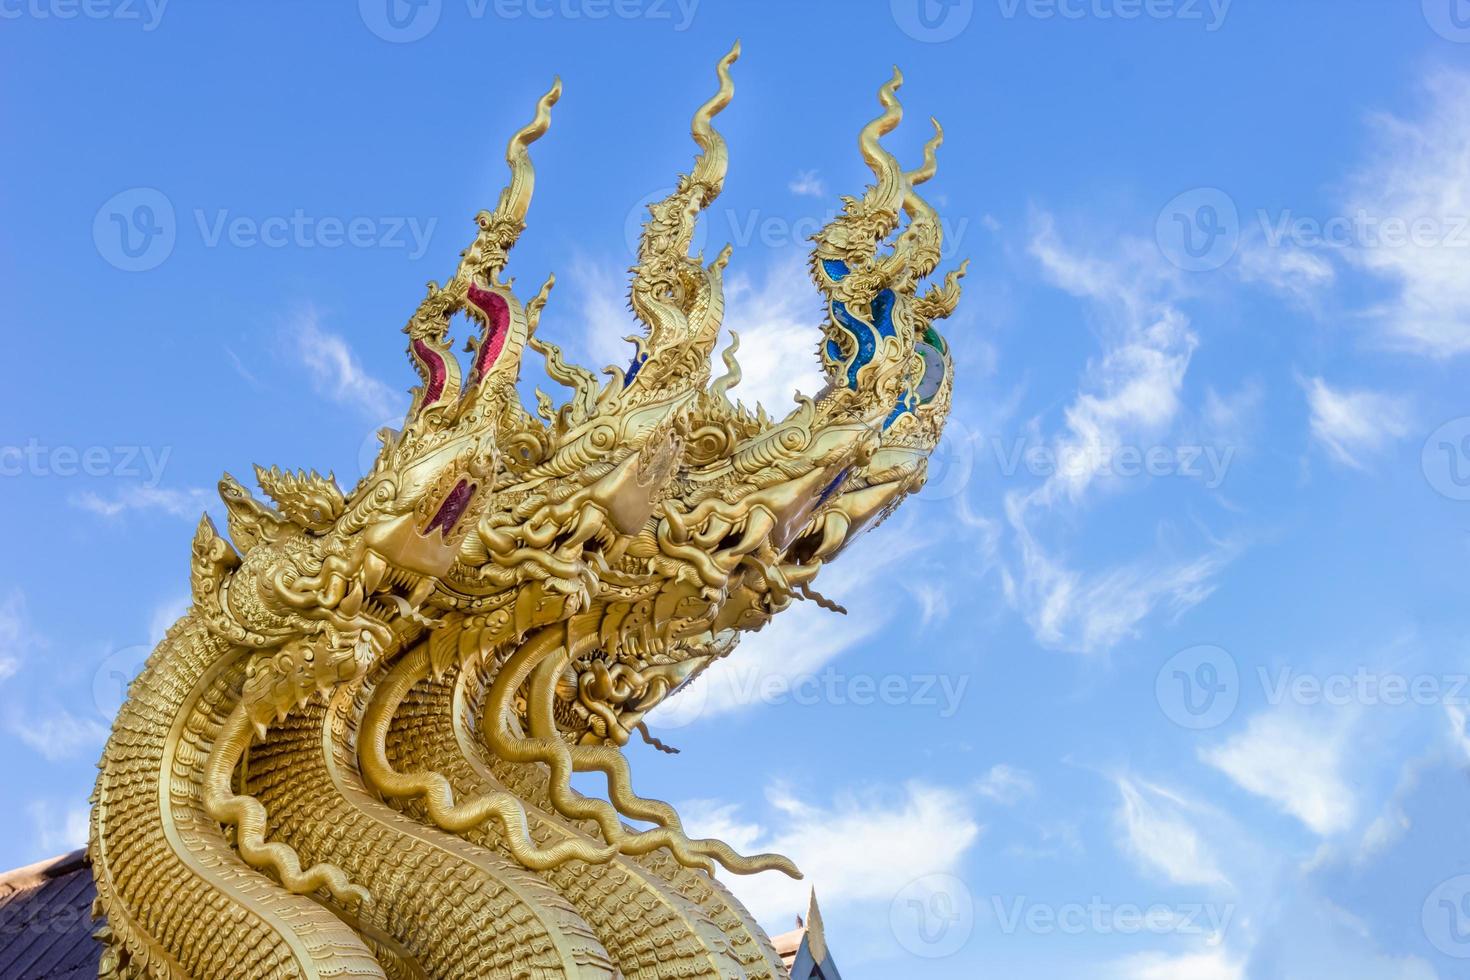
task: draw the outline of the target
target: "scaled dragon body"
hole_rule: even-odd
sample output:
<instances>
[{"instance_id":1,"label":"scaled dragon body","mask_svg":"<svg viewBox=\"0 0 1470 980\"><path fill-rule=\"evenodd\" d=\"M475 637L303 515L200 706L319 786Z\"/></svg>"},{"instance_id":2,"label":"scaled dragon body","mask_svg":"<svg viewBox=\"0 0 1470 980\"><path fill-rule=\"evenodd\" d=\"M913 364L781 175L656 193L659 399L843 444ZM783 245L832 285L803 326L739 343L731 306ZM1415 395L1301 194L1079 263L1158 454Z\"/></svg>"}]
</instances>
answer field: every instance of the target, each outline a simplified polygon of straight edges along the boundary
<instances>
[{"instance_id":1,"label":"scaled dragon body","mask_svg":"<svg viewBox=\"0 0 1470 980\"><path fill-rule=\"evenodd\" d=\"M795 600L825 601L811 587L822 566L920 486L949 408L950 353L932 323L955 310L963 267L926 293L919 286L939 262L938 218L915 188L933 174L939 127L920 167L907 173L879 143L901 120L897 74L880 89L881 114L862 130L860 148L877 181L817 235L811 274L829 304L819 350L829 383L779 420L728 400L740 374L731 343L723 376L711 381L728 247L710 263L689 254L696 220L722 190L728 155L711 119L730 102L736 47L718 65L719 90L693 117L698 161L667 199L651 206L631 287L632 310L647 327L630 365L601 381L534 333L553 281L523 304L503 274L529 208L534 175L527 147L547 131L559 83L509 145L510 182L446 285L433 284L404 331L420 383L401 431L386 431L373 471L348 494L317 473L256 469L268 505L227 474L221 482L228 537L204 517L192 545L193 604L134 681L99 766L90 837L106 978L784 977L771 942L712 872L798 871L780 855L741 856L719 841L689 839L670 805L635 795L622 747L635 732L652 741L644 716ZM571 394L560 407L539 391L536 415L523 409L515 385L528 349ZM466 367L450 352L450 322L462 315L477 328ZM572 791L575 772L602 773L607 801Z\"/></svg>"}]
</instances>

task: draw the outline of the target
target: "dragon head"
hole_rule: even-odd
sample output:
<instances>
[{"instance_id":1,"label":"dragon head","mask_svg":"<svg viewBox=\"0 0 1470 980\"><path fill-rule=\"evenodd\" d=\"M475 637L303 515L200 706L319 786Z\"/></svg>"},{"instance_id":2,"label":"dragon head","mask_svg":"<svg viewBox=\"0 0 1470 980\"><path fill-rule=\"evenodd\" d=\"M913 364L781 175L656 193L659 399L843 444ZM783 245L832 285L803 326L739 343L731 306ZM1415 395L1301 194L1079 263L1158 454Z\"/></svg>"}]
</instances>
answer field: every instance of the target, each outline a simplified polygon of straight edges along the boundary
<instances>
[{"instance_id":1,"label":"dragon head","mask_svg":"<svg viewBox=\"0 0 1470 980\"><path fill-rule=\"evenodd\" d=\"M385 431L372 471L349 493L317 473L256 470L270 507L228 475L220 483L233 546L205 518L194 543L195 604L216 634L256 650L243 696L258 731L302 701L399 653L409 632L454 638L430 645L436 659L505 666L504 702L490 701L520 731L575 747L623 745L651 709L796 600L809 599L835 609L811 585L826 562L920 487L949 410L953 373L949 347L933 324L956 309L963 266L925 294L919 288L940 261L940 222L916 188L934 175L939 125L918 170L906 171L880 141L902 121L898 71L879 89L880 114L860 130L859 147L875 182L816 235L810 272L828 307L818 346L827 384L780 418L730 400L740 379L737 336L722 355L726 373L711 382L713 353L721 327L727 246L711 261L690 253L697 219L722 191L729 154L712 120L731 101L738 44L717 65L718 90L692 117L699 157L668 198L651 205L631 283L631 309L644 326L630 364L595 373L567 362L558 347L535 333L555 277L523 304L504 272L524 226L535 180L528 147L547 132L561 83L542 96L532 121L508 143L509 183L444 286L433 283L405 328L409 359L421 378L402 428ZM543 357L549 377L571 393L560 405L538 389L535 413L523 409L516 386L528 350ZM467 365L451 351L451 320L471 323ZM517 651L538 651L517 674Z\"/></svg>"}]
</instances>

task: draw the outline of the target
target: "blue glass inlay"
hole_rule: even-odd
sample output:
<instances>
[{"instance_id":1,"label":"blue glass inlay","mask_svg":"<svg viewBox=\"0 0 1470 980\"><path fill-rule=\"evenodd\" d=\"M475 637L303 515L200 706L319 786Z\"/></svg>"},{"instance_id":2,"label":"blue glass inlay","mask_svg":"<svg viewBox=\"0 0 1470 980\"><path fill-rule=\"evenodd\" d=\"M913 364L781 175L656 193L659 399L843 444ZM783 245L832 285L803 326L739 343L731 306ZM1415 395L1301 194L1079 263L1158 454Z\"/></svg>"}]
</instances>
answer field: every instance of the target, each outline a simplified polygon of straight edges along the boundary
<instances>
[{"instance_id":1,"label":"blue glass inlay","mask_svg":"<svg viewBox=\"0 0 1470 980\"><path fill-rule=\"evenodd\" d=\"M625 374L625 387L631 384L637 375L641 368L647 362L647 354L639 356L635 356Z\"/></svg>"}]
</instances>

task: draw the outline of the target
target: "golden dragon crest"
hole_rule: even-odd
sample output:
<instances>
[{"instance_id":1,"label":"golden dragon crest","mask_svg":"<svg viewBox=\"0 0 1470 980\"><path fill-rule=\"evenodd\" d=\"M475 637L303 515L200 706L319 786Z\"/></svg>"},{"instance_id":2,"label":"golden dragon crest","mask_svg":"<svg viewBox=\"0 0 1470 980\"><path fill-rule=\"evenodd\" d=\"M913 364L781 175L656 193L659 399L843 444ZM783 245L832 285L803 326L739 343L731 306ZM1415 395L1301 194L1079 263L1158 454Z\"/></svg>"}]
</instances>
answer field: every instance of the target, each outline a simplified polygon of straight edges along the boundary
<instances>
[{"instance_id":1,"label":"golden dragon crest","mask_svg":"<svg viewBox=\"0 0 1470 980\"><path fill-rule=\"evenodd\" d=\"M786 973L767 936L712 873L799 872L780 855L740 856L721 841L690 839L671 805L635 795L622 747L635 732L655 743L644 716L795 600L826 602L811 586L820 568L921 486L951 403L952 359L933 322L954 312L964 266L920 293L940 259L940 221L915 187L934 175L939 125L918 168L906 171L879 141L900 123L899 72L880 88L881 114L861 129L860 150L877 180L816 235L810 272L829 310L818 346L827 385L781 419L731 401L738 337L723 354L726 373L711 381L728 246L711 263L689 253L697 217L720 195L729 159L712 119L731 101L738 45L718 63L718 90L692 117L698 159L670 196L651 206L632 279L631 308L646 328L628 368L607 368L605 380L571 363L535 330L554 279L523 303L503 273L524 225L535 178L528 147L547 132L559 81L508 145L510 180L446 285L433 284L406 326L410 359L422 379L400 431L385 430L373 470L349 493L318 473L255 469L268 505L227 474L220 482L229 539L205 516L192 543L192 608L160 644L131 688L99 765L90 834L105 978L780 978ZM559 406L538 389L536 414L524 410L515 386L528 348L571 396ZM453 318L472 324L467 365L450 351ZM571 789L579 771L605 776L606 801Z\"/></svg>"}]
</instances>

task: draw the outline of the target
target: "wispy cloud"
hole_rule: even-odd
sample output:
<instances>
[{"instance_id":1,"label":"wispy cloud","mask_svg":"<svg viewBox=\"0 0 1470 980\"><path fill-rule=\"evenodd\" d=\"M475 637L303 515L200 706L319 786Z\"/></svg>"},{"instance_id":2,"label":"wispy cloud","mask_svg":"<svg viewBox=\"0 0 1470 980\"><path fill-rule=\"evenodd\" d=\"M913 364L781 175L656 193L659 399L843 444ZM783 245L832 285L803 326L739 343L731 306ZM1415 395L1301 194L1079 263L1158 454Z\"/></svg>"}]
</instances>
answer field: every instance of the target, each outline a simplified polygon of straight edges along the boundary
<instances>
[{"instance_id":1,"label":"wispy cloud","mask_svg":"<svg viewBox=\"0 0 1470 980\"><path fill-rule=\"evenodd\" d=\"M1242 281L1263 285L1304 308L1315 310L1323 294L1337 281L1336 269L1327 257L1304 249L1283 244L1273 248L1262 241L1241 246L1237 267Z\"/></svg>"},{"instance_id":2,"label":"wispy cloud","mask_svg":"<svg viewBox=\"0 0 1470 980\"><path fill-rule=\"evenodd\" d=\"M1110 976L1120 980L1242 980L1244 974L1242 965L1231 960L1223 949L1209 952L1178 955L1159 953L1135 954L1115 963Z\"/></svg>"},{"instance_id":3,"label":"wispy cloud","mask_svg":"<svg viewBox=\"0 0 1470 980\"><path fill-rule=\"evenodd\" d=\"M93 491L86 491L73 495L69 502L77 508L111 519L133 512L157 511L173 517L196 520L211 498L207 492L198 488L173 489L141 486L129 486L105 496Z\"/></svg>"},{"instance_id":4,"label":"wispy cloud","mask_svg":"<svg viewBox=\"0 0 1470 980\"><path fill-rule=\"evenodd\" d=\"M1200 750L1200 759L1229 776L1240 787L1271 802L1322 837L1350 828L1356 818L1358 800L1345 770L1349 746L1346 727L1342 719L1328 719L1306 711L1277 708L1255 715L1242 732L1219 745Z\"/></svg>"},{"instance_id":5,"label":"wispy cloud","mask_svg":"<svg viewBox=\"0 0 1470 980\"><path fill-rule=\"evenodd\" d=\"M76 757L80 754L100 748L107 738L108 728L95 719L78 717L59 705L51 705L32 714L29 709L13 704L6 710L5 729L49 761L59 761Z\"/></svg>"},{"instance_id":6,"label":"wispy cloud","mask_svg":"<svg viewBox=\"0 0 1470 980\"><path fill-rule=\"evenodd\" d=\"M401 415L406 400L404 396L367 372L343 337L323 328L315 311L307 309L294 317L286 332L293 343L300 362L309 372L315 389L322 395L338 403L357 410L374 420Z\"/></svg>"},{"instance_id":7,"label":"wispy cloud","mask_svg":"<svg viewBox=\"0 0 1470 980\"><path fill-rule=\"evenodd\" d=\"M1122 243L1117 260L1103 260L1075 252L1064 245L1050 215L1038 217L1029 250L1051 283L1088 301L1102 325L1102 356L1090 363L1078 392L1064 412L1065 429L1052 439L1055 456L1088 464L1059 467L1033 490L1007 493L1003 504L1014 541L1014 562L1001 570L1006 599L1024 615L1039 643L1049 647L1086 653L1101 652L1136 634L1142 622L1161 606L1177 614L1209 596L1213 577L1233 556L1233 548L1220 544L1192 558L1150 557L1087 572L1076 570L1065 555L1043 543L1040 531L1058 510L1073 512L1098 486L1113 478L1105 466L1113 451L1125 445L1141 446L1166 437L1180 412L1182 384L1197 342L1184 312L1170 298L1174 275L1155 254L1137 243Z\"/></svg>"},{"instance_id":8,"label":"wispy cloud","mask_svg":"<svg viewBox=\"0 0 1470 980\"><path fill-rule=\"evenodd\" d=\"M1212 848L1196 826L1190 814L1200 808L1179 794L1125 777L1113 780L1121 798L1115 817L1122 849L1129 854L1146 870L1175 884L1217 886L1230 885Z\"/></svg>"},{"instance_id":9,"label":"wispy cloud","mask_svg":"<svg viewBox=\"0 0 1470 980\"><path fill-rule=\"evenodd\" d=\"M33 648L37 642L28 622L24 595L17 591L8 595L0 603L0 681L13 676L21 666L28 648Z\"/></svg>"},{"instance_id":10,"label":"wispy cloud","mask_svg":"<svg viewBox=\"0 0 1470 980\"><path fill-rule=\"evenodd\" d=\"M1312 435L1338 462L1359 469L1365 468L1364 458L1379 452L1410 431L1411 425L1409 408L1405 399L1367 390L1330 387L1320 376L1300 380L1310 407L1310 424Z\"/></svg>"},{"instance_id":11,"label":"wispy cloud","mask_svg":"<svg viewBox=\"0 0 1470 980\"><path fill-rule=\"evenodd\" d=\"M1036 791L1034 780L1029 773L1005 764L996 764L990 769L977 785L977 791L986 798L1003 805L1012 806L1026 798L1034 795Z\"/></svg>"},{"instance_id":12,"label":"wispy cloud","mask_svg":"<svg viewBox=\"0 0 1470 980\"><path fill-rule=\"evenodd\" d=\"M774 873L726 879L728 885L763 925L788 928L792 917L805 909L808 890L815 886L825 910L852 909L886 913L895 896L914 879L931 874L954 873L982 832L963 793L916 781L895 792L866 791L850 793L827 804L812 803L777 785L767 791L773 817L765 824L744 816L738 806L708 799L680 805L686 827L695 835L722 838L742 852L772 851L790 856L807 877L802 882Z\"/></svg>"},{"instance_id":13,"label":"wispy cloud","mask_svg":"<svg viewBox=\"0 0 1470 980\"><path fill-rule=\"evenodd\" d=\"M802 170L794 177L788 186L791 193L799 196L826 197L825 185L816 170Z\"/></svg>"},{"instance_id":14,"label":"wispy cloud","mask_svg":"<svg viewBox=\"0 0 1470 980\"><path fill-rule=\"evenodd\" d=\"M1470 252L1470 73L1445 71L1432 74L1425 83L1426 105L1418 119L1402 119L1383 114L1373 120L1377 141L1373 154L1350 179L1352 190L1345 210L1381 222L1396 221L1411 229L1417 221L1430 234L1393 243L1379 242L1348 250L1347 255L1361 266L1397 285L1398 293L1380 315L1386 342L1441 358L1470 351L1470 277L1464 273Z\"/></svg>"},{"instance_id":15,"label":"wispy cloud","mask_svg":"<svg viewBox=\"0 0 1470 980\"><path fill-rule=\"evenodd\" d=\"M759 279L746 273L734 273L727 282L725 327L721 342L722 349L732 330L740 335L739 361L744 379L730 394L752 406L758 402L779 417L792 409L794 392L800 391L811 396L820 390L824 381L815 352L820 335L821 306L801 256L792 254L774 262ZM717 355L717 373L723 373Z\"/></svg>"},{"instance_id":16,"label":"wispy cloud","mask_svg":"<svg viewBox=\"0 0 1470 980\"><path fill-rule=\"evenodd\" d=\"M876 634L895 613L892 603L883 601L893 571L926 547L924 542L895 533L878 542L871 536L861 540L817 584L823 593L847 606L849 613L840 615L810 602L800 602L782 612L759 632L745 634L734 654L718 662L685 689L654 710L649 717L651 726L679 727L764 704L773 691L789 693L802 678L813 677L832 660Z\"/></svg>"},{"instance_id":17,"label":"wispy cloud","mask_svg":"<svg viewBox=\"0 0 1470 980\"><path fill-rule=\"evenodd\" d=\"M87 845L89 814L87 806L60 807L48 801L32 800L26 807L31 819L35 834L35 845L40 854L50 856L71 852Z\"/></svg>"}]
</instances>

